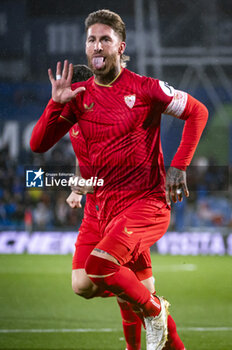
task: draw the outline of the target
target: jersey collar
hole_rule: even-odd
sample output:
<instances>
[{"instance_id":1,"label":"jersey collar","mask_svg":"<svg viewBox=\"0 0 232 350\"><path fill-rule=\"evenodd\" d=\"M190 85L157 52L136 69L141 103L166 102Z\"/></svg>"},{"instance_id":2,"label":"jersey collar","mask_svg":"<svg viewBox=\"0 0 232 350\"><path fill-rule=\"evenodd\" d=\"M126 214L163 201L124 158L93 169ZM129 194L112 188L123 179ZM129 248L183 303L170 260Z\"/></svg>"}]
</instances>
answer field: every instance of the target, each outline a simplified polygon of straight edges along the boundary
<instances>
[{"instance_id":1,"label":"jersey collar","mask_svg":"<svg viewBox=\"0 0 232 350\"><path fill-rule=\"evenodd\" d=\"M120 71L116 77L108 84L102 84L95 81L95 80L94 78L94 83L99 86L106 87L112 87L112 85L120 76L124 69L123 69L121 66Z\"/></svg>"}]
</instances>

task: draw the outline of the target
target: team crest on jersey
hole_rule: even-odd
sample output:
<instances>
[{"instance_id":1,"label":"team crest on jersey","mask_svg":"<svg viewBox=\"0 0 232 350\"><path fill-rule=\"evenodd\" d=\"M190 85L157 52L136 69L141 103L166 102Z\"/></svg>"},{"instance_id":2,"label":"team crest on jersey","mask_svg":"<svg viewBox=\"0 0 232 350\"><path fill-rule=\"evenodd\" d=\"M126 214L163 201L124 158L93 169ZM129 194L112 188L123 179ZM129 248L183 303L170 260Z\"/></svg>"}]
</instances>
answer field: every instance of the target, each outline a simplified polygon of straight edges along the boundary
<instances>
[{"instance_id":1,"label":"team crest on jersey","mask_svg":"<svg viewBox=\"0 0 232 350\"><path fill-rule=\"evenodd\" d=\"M126 103L128 107L132 109L135 103L136 99L136 95L135 94L133 95L124 96L125 103Z\"/></svg>"}]
</instances>

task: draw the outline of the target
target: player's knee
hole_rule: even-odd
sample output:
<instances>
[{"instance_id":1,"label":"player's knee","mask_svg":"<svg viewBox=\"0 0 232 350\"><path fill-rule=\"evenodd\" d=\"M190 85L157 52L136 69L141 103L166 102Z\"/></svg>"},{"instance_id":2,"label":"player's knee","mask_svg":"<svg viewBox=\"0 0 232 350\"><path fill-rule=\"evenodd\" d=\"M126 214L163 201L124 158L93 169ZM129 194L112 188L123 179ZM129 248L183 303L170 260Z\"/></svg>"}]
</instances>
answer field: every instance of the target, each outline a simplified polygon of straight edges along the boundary
<instances>
[{"instance_id":1,"label":"player's knee","mask_svg":"<svg viewBox=\"0 0 232 350\"><path fill-rule=\"evenodd\" d=\"M75 294L82 297L86 299L89 299L93 297L94 295L93 287L91 286L86 286L86 285L74 282L72 282L72 288Z\"/></svg>"},{"instance_id":2,"label":"player's knee","mask_svg":"<svg viewBox=\"0 0 232 350\"><path fill-rule=\"evenodd\" d=\"M74 292L74 293L87 299L91 298L93 294L93 284L90 279L86 276L87 277L73 275L72 278L72 288Z\"/></svg>"},{"instance_id":3,"label":"player's knee","mask_svg":"<svg viewBox=\"0 0 232 350\"><path fill-rule=\"evenodd\" d=\"M83 291L85 291L85 289L83 289L82 285L79 283L79 281L73 279L72 282L72 288L75 294L80 295L81 295Z\"/></svg>"},{"instance_id":4,"label":"player's knee","mask_svg":"<svg viewBox=\"0 0 232 350\"><path fill-rule=\"evenodd\" d=\"M73 288L74 293L77 295L82 297L86 299L90 299L94 297L93 296L92 290L84 290L76 288Z\"/></svg>"}]
</instances>

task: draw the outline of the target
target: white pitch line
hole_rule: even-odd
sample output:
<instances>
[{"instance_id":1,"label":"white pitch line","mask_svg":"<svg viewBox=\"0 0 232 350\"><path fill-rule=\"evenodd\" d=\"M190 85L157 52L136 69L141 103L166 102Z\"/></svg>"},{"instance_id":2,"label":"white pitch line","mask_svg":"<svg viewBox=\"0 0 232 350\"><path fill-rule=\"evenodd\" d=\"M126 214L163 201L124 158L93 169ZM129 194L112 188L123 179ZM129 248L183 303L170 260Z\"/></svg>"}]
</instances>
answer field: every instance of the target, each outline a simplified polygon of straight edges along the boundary
<instances>
[{"instance_id":1,"label":"white pitch line","mask_svg":"<svg viewBox=\"0 0 232 350\"><path fill-rule=\"evenodd\" d=\"M232 327L181 327L183 328L179 327L178 326L178 330L185 331L203 332L207 332L224 331L232 331Z\"/></svg>"},{"instance_id":2,"label":"white pitch line","mask_svg":"<svg viewBox=\"0 0 232 350\"><path fill-rule=\"evenodd\" d=\"M108 332L113 332L120 331L117 329L106 328L98 329L87 328L85 329L80 328L78 329L0 329L0 333L80 333L97 332L101 333Z\"/></svg>"},{"instance_id":3,"label":"white pitch line","mask_svg":"<svg viewBox=\"0 0 232 350\"><path fill-rule=\"evenodd\" d=\"M118 332L122 330L118 329L106 328L97 329L87 328L85 329L79 328L77 329L0 329L0 333L85 333L94 332L101 333ZM203 332L228 331L232 331L232 327L178 327L178 330L183 331Z\"/></svg>"},{"instance_id":4,"label":"white pitch line","mask_svg":"<svg viewBox=\"0 0 232 350\"><path fill-rule=\"evenodd\" d=\"M197 265L193 264L187 264L169 265L157 265L157 267L154 263L153 270L154 272L159 271L157 272L162 271L169 272L169 271L173 272L184 271L193 271L197 270Z\"/></svg>"}]
</instances>

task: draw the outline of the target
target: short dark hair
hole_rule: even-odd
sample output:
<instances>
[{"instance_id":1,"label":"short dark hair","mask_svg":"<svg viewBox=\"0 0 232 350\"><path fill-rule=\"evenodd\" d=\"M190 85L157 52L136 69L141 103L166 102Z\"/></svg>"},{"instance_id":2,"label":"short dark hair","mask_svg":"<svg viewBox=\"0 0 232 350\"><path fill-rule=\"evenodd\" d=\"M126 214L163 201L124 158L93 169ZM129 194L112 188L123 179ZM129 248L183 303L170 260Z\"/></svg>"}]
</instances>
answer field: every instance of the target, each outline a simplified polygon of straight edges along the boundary
<instances>
[{"instance_id":1,"label":"short dark hair","mask_svg":"<svg viewBox=\"0 0 232 350\"><path fill-rule=\"evenodd\" d=\"M74 65L73 68L72 84L74 83L88 80L89 78L93 76L93 74L91 70L86 65L82 65L78 64L79 65Z\"/></svg>"},{"instance_id":2,"label":"short dark hair","mask_svg":"<svg viewBox=\"0 0 232 350\"><path fill-rule=\"evenodd\" d=\"M90 13L88 16L85 21L85 28L86 32L88 31L89 27L97 23L108 25L110 27L116 32L122 41L126 41L126 29L125 24L122 19L118 14L107 9L103 9ZM130 61L130 57L126 55L122 54L121 57L121 65L126 68L126 61Z\"/></svg>"},{"instance_id":3,"label":"short dark hair","mask_svg":"<svg viewBox=\"0 0 232 350\"><path fill-rule=\"evenodd\" d=\"M97 23L99 23L107 25L111 27L119 36L122 41L126 41L126 31L125 24L119 15L114 12L111 11L106 9L102 9L91 13L88 16L85 21L85 26L86 32L88 31L89 27Z\"/></svg>"}]
</instances>

